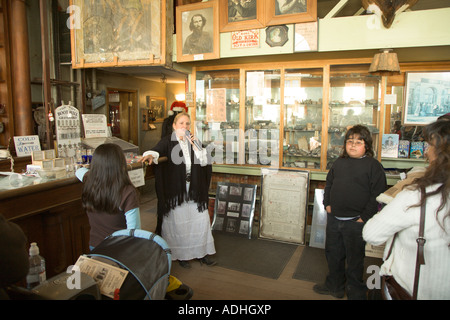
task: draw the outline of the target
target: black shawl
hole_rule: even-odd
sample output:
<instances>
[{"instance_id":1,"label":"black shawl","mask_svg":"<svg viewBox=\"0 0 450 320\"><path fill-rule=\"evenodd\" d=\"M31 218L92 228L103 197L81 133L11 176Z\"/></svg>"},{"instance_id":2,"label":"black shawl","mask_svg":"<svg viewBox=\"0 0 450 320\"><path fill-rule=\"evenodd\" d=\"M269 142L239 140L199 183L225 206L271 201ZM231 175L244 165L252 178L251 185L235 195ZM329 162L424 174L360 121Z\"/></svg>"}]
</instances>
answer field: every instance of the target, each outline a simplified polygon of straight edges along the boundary
<instances>
[{"instance_id":1,"label":"black shawl","mask_svg":"<svg viewBox=\"0 0 450 320\"><path fill-rule=\"evenodd\" d=\"M157 227L155 233L161 235L162 218L171 210L186 201L191 200L195 201L200 212L208 209L208 203L209 201L208 192L211 179L212 169L210 160L205 167L200 166L200 161L196 156L190 144L189 146L191 161L191 178L189 190L190 191L186 192L186 167L184 162L179 163L179 159L184 159L181 148L175 136L175 132L162 138L158 144L151 150L159 153L160 157L167 157L168 160L155 165L155 187L158 199L157 212L158 218Z\"/></svg>"}]
</instances>

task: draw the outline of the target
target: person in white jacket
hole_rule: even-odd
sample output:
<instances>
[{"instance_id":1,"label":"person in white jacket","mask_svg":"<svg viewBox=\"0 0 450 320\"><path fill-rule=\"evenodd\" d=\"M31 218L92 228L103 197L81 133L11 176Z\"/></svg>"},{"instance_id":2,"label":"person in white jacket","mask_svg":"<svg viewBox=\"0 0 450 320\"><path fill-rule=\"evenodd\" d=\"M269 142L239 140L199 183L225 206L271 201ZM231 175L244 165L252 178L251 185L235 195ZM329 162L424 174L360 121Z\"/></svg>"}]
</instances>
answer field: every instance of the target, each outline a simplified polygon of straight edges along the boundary
<instances>
[{"instance_id":1,"label":"person in white jacket","mask_svg":"<svg viewBox=\"0 0 450 320\"><path fill-rule=\"evenodd\" d=\"M365 241L375 245L386 243L384 255L385 260L381 267L380 275L391 275L405 289L412 295L415 272L417 249L416 239L418 238L419 228L420 207L423 201L426 206L424 237L426 241L424 247L425 264L421 265L420 272L417 299L431 300L438 299L450 299L450 121L439 120L424 127L424 138L429 144L427 155L430 163L423 176L415 180L400 192L377 214L372 217L366 224L363 230L363 237ZM386 260L393 237L397 233L391 253ZM426 191L424 197L420 196L422 191Z\"/></svg>"}]
</instances>

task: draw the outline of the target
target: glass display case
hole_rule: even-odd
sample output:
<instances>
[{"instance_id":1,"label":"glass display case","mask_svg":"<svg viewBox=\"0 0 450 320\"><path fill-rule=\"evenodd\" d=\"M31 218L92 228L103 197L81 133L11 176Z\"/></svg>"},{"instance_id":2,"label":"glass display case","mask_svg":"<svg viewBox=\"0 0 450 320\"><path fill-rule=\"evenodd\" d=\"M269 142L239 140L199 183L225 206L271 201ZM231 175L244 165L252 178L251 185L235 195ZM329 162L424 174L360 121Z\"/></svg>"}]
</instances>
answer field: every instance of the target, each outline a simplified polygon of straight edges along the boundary
<instances>
[{"instance_id":1,"label":"glass display case","mask_svg":"<svg viewBox=\"0 0 450 320\"><path fill-rule=\"evenodd\" d=\"M344 136L348 127L357 123L366 125L372 133L374 152L378 155L380 131L380 112L382 77L368 74L369 64L349 65L342 65L325 66L317 65L302 67L293 66L274 68L253 65L240 69L229 69L209 70L205 67L195 69L195 78L196 106L194 120L196 134L204 144L211 148L214 164L236 164L241 165L313 170L319 172L327 171L342 151Z\"/></svg>"},{"instance_id":2,"label":"glass display case","mask_svg":"<svg viewBox=\"0 0 450 320\"><path fill-rule=\"evenodd\" d=\"M201 140L203 144L211 148L211 153L214 163L219 164L238 164L238 150L240 115L240 89L239 84L240 74L240 70L219 70L217 71L205 71L196 73L196 103L195 130L197 137Z\"/></svg>"},{"instance_id":3,"label":"glass display case","mask_svg":"<svg viewBox=\"0 0 450 320\"><path fill-rule=\"evenodd\" d=\"M381 92L381 77L368 74L367 69L362 66L353 65L355 66L331 66L330 73L330 96L328 116L328 137L327 160L327 169L329 169L336 158L338 158L342 152L343 144L345 133L348 127L357 124L361 124L367 126L372 133L373 141L373 150L377 155L378 147L378 143L380 119L380 115L379 111Z\"/></svg>"},{"instance_id":4,"label":"glass display case","mask_svg":"<svg viewBox=\"0 0 450 320\"><path fill-rule=\"evenodd\" d=\"M246 90L245 113L245 164L252 164L265 165L279 167L280 121L280 86L281 74L280 70L253 70L246 72Z\"/></svg>"},{"instance_id":5,"label":"glass display case","mask_svg":"<svg viewBox=\"0 0 450 320\"><path fill-rule=\"evenodd\" d=\"M323 107L322 103L323 91L323 68L316 69L285 69L284 92L284 126L283 149L283 166L288 167L301 168L320 169L322 130L322 123Z\"/></svg>"}]
</instances>

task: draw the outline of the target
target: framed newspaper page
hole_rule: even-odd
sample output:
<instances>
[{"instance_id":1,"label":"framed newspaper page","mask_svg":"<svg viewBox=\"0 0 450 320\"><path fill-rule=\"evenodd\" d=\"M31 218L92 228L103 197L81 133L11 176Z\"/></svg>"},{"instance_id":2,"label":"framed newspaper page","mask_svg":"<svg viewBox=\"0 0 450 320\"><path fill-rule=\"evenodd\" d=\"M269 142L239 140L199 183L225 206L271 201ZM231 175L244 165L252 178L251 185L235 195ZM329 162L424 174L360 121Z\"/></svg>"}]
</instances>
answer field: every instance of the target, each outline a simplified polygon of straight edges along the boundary
<instances>
[{"instance_id":1,"label":"framed newspaper page","mask_svg":"<svg viewBox=\"0 0 450 320\"><path fill-rule=\"evenodd\" d=\"M260 224L259 237L269 239L300 244L305 244L305 233L309 186L309 171L270 169L262 169L261 206Z\"/></svg>"}]
</instances>

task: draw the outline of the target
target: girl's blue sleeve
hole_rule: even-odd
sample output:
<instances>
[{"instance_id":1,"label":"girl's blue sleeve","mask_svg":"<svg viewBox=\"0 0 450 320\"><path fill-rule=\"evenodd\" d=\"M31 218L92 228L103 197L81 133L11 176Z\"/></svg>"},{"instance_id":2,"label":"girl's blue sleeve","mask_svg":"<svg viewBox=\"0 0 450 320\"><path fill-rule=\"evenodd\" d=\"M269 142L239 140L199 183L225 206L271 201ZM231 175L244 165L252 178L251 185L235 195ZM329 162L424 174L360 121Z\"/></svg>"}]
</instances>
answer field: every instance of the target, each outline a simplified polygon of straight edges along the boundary
<instances>
[{"instance_id":1,"label":"girl's blue sleeve","mask_svg":"<svg viewBox=\"0 0 450 320\"><path fill-rule=\"evenodd\" d=\"M75 173L76 177L82 182L83 182L83 178L84 176L88 171L88 169L83 167L81 168L79 168Z\"/></svg>"},{"instance_id":2,"label":"girl's blue sleeve","mask_svg":"<svg viewBox=\"0 0 450 320\"><path fill-rule=\"evenodd\" d=\"M126 219L127 229L139 229L141 228L140 213L139 207L137 207L126 212L125 215Z\"/></svg>"}]
</instances>

